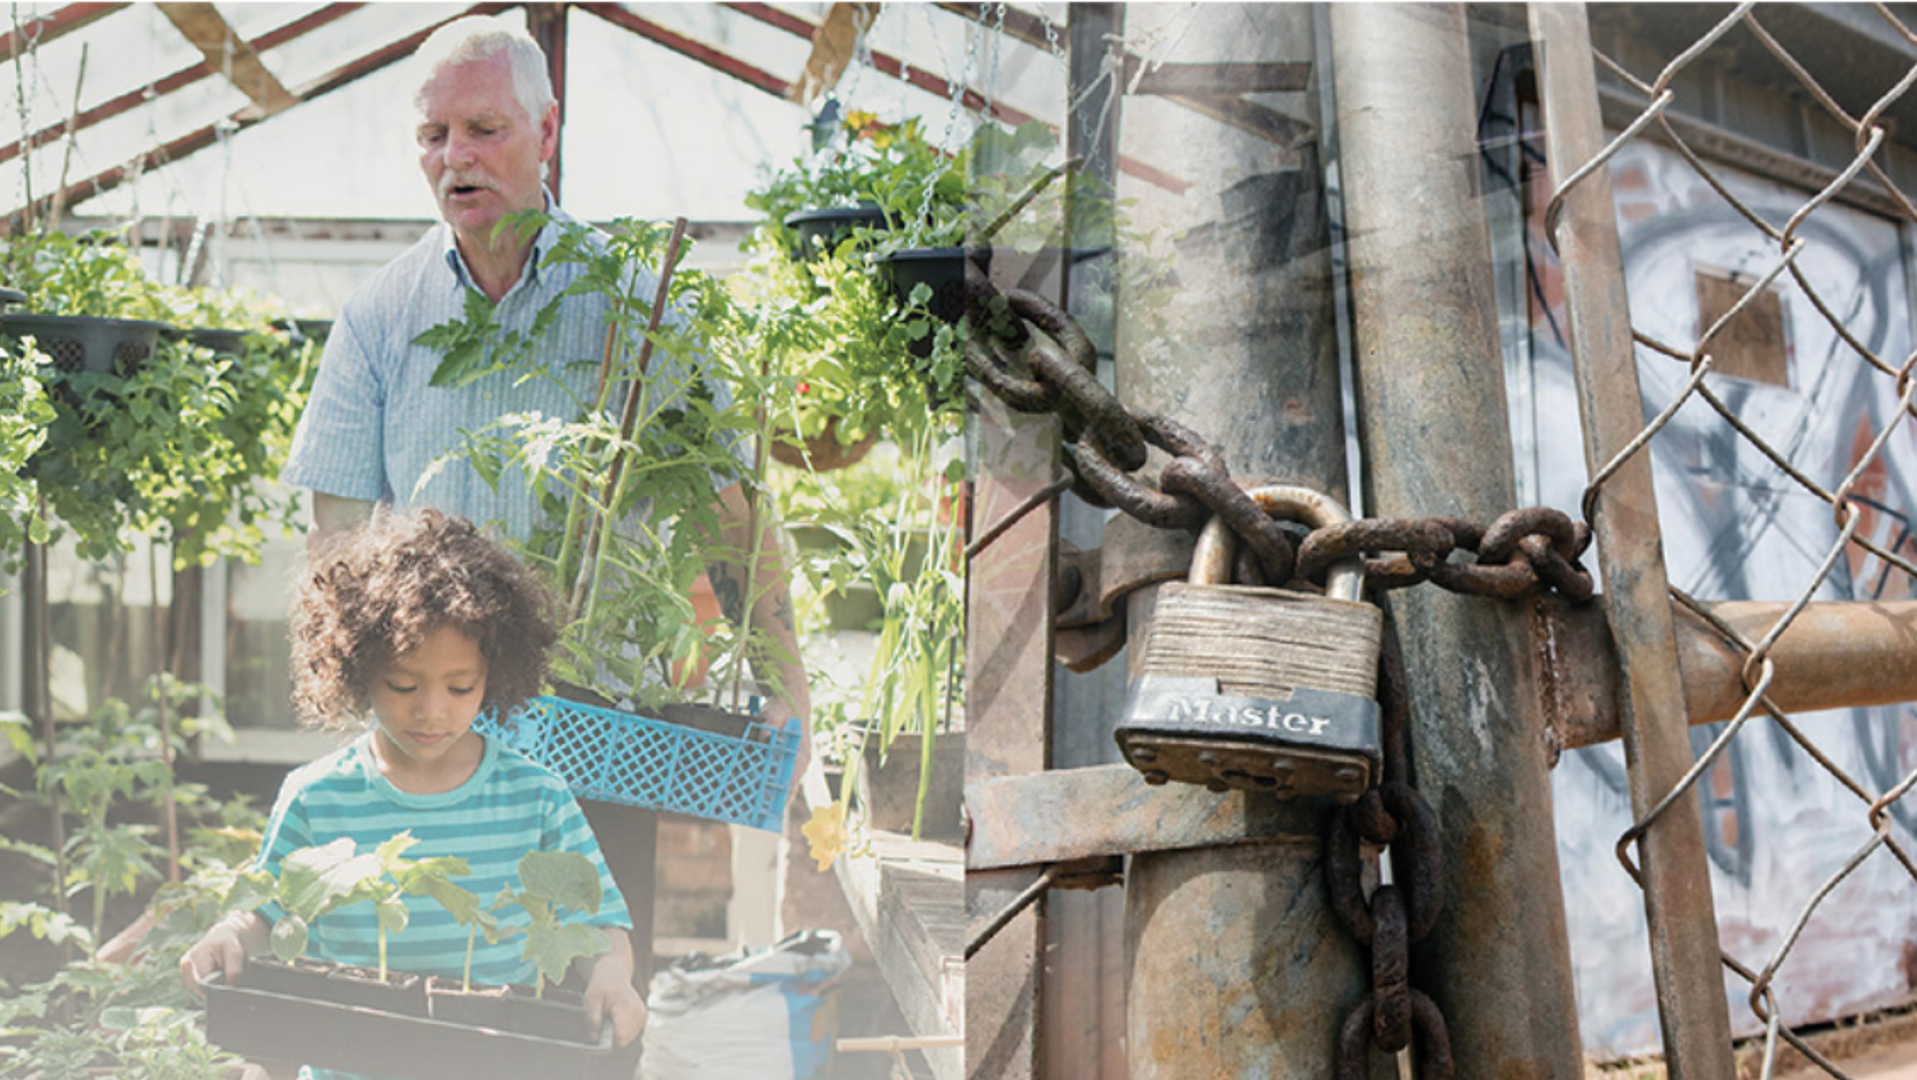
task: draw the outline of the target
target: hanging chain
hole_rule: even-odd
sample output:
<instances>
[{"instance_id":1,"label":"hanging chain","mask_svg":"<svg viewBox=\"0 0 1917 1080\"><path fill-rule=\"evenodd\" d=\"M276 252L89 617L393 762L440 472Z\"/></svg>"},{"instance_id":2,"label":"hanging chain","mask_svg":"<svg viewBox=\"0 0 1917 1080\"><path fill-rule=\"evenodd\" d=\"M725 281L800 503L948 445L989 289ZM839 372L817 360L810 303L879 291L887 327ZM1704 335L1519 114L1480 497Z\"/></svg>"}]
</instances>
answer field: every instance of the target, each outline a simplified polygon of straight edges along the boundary
<instances>
[{"instance_id":1,"label":"hanging chain","mask_svg":"<svg viewBox=\"0 0 1917 1080\"><path fill-rule=\"evenodd\" d=\"M1553 508L1533 507L1508 512L1486 525L1455 518L1367 518L1314 530L1295 546L1284 525L1267 516L1230 476L1220 450L1185 425L1159 414L1127 410L1096 378L1096 352L1088 336L1068 314L1040 295L1017 288L1000 293L986 278L984 269L968 258L965 265L966 316L971 332L965 336L964 359L968 373L1017 412L1058 414L1063 427L1063 456L1074 477L1073 491L1093 506L1116 508L1148 525L1197 531L1214 515L1221 516L1240 540L1234 576L1240 584L1281 585L1296 576L1322 583L1327 568L1343 559L1363 557L1367 586L1375 591L1402 588L1428 581L1453 592L1513 600L1547 588L1581 603L1593 594L1592 578L1578 560L1591 541L1589 526ZM1161 471L1157 489L1131 476L1146 464L1149 446L1173 456ZM1475 556L1472 561L1450 561L1458 550Z\"/></svg>"},{"instance_id":2,"label":"hanging chain","mask_svg":"<svg viewBox=\"0 0 1917 1080\"><path fill-rule=\"evenodd\" d=\"M1331 909L1351 937L1370 952L1371 990L1350 1010L1341 1026L1334 1069L1335 1080L1361 1080L1370 1075L1368 1046L1391 1054L1405 1049L1416 1035L1416 1076L1421 1080L1451 1080L1453 1073L1448 1031L1442 1012L1428 996L1411 986L1409 948L1430 932L1443 908L1444 863L1436 816L1429 804L1409 783L1404 737L1409 710L1402 658L1394 633L1386 633L1381 651L1378 677L1384 753L1383 781L1357 800L1332 812L1325 839L1325 866ZM1365 844L1389 847L1394 880L1365 895L1362 882Z\"/></svg>"}]
</instances>

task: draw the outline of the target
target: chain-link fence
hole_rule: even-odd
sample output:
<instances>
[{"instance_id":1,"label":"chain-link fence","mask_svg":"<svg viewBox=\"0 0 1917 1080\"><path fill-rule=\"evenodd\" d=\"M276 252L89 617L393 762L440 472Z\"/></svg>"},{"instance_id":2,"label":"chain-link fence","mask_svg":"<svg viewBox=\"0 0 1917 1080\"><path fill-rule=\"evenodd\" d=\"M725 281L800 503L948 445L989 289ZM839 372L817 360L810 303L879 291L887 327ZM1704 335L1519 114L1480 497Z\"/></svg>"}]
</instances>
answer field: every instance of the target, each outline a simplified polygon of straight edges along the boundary
<instances>
[{"instance_id":1,"label":"chain-link fence","mask_svg":"<svg viewBox=\"0 0 1917 1080\"><path fill-rule=\"evenodd\" d=\"M1702 13L1691 12L1660 33L1597 22L1599 87L1586 110L1602 109L1614 136L1592 154L1561 131L1547 136L1553 178L1538 233L1555 249L1572 230L1607 227L1571 207L1586 185L1615 207L1618 264L1571 269L1537 251L1533 316L1569 332L1571 349L1603 347L1574 328L1577 310L1601 311L1609 274L1623 279L1647 423L1597 469L1578 499L1590 521L1602 521L1613 483L1630 461L1654 461L1671 596L1742 653L1742 698L1731 717L1693 731L1694 764L1640 798L1615 850L1635 882L1654 890L1642 838L1668 816L1701 813L1724 965L1740 982L1732 1028L1762 1037L1749 1059L1768 1077L1787 1044L1833 1075L1845 1075L1794 1029L1909 1000L1911 935L1917 904L1905 793L1915 784L1906 706L1831 711L1780 706L1778 653L1784 642L1824 645L1877 619L1907 620L1916 569L1908 526L1916 468L1906 232L1915 219L1893 117L1917 75L1908 21L1883 5L1824 12L1744 4L1683 41ZM1570 43L1543 39L1545 125L1578 106ZM1797 128L1780 151L1748 154L1768 113ZM1849 665L1906 671L1917 661L1905 648L1851 656ZM1734 626L1703 601L1773 601ZM1659 970L1660 1004L1669 1013L1683 973ZM1797 701L1819 702L1819 686L1791 686ZM1603 250L1584 239L1571 242L1586 259Z\"/></svg>"}]
</instances>

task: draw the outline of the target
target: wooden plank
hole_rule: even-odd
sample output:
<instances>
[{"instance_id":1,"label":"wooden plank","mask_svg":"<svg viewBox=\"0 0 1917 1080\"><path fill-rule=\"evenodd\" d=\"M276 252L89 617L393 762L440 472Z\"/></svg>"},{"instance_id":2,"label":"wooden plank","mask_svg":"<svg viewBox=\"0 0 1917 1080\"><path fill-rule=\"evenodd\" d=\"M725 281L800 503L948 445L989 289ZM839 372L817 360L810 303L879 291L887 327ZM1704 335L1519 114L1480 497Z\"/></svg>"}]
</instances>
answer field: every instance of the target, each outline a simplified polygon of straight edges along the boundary
<instances>
[{"instance_id":1,"label":"wooden plank","mask_svg":"<svg viewBox=\"0 0 1917 1080\"><path fill-rule=\"evenodd\" d=\"M868 853L836 858L832 868L860 931L913 1036L954 1036L963 1032L964 991L962 885L962 854L956 846L885 833L870 833ZM937 1080L960 1080L964 1075L965 1055L959 1048L935 1048L922 1051ZM828 806L833 797L816 759L799 782L807 806Z\"/></svg>"},{"instance_id":2,"label":"wooden plank","mask_svg":"<svg viewBox=\"0 0 1917 1080\"><path fill-rule=\"evenodd\" d=\"M253 47L238 37L213 3L162 2L155 5L202 55L209 69L224 75L253 102L261 117L272 115L292 106L297 100L264 65Z\"/></svg>"}]
</instances>

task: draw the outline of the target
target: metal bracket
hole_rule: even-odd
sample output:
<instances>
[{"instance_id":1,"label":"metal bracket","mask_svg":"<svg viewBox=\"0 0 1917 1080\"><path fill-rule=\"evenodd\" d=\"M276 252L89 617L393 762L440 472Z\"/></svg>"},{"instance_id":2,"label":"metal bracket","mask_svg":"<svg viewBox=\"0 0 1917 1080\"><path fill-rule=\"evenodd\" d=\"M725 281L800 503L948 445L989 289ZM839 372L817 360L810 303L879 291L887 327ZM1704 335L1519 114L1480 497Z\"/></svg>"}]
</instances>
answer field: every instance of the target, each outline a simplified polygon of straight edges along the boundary
<instances>
[{"instance_id":1,"label":"metal bracket","mask_svg":"<svg viewBox=\"0 0 1917 1080\"><path fill-rule=\"evenodd\" d=\"M1126 625L1123 600L1130 592L1146 586L1184 578L1189 571L1195 538L1186 532L1157 528L1121 514L1106 521L1098 548L1078 549L1061 541L1059 558L1055 658L1075 673L1090 671L1110 659L1126 642Z\"/></svg>"},{"instance_id":2,"label":"metal bracket","mask_svg":"<svg viewBox=\"0 0 1917 1080\"><path fill-rule=\"evenodd\" d=\"M1268 795L1236 791L1217 794L1195 785L1149 786L1136 770L1126 765L1106 765L992 779L974 779L967 785L966 802L973 821L966 848L967 871L1065 863L1142 852L1190 849L1248 842L1296 844L1302 852L1316 853L1322 845L1324 818L1336 805L1325 799L1278 800Z\"/></svg>"}]
</instances>

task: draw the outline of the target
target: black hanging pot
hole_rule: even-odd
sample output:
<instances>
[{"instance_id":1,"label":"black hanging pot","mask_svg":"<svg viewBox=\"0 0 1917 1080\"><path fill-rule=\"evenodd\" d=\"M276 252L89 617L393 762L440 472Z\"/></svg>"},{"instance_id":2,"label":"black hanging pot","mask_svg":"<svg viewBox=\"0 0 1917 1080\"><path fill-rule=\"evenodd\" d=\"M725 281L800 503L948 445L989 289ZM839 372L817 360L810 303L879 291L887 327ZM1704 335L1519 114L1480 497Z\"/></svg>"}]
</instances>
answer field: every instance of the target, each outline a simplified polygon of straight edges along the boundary
<instances>
[{"instance_id":1,"label":"black hanging pot","mask_svg":"<svg viewBox=\"0 0 1917 1080\"><path fill-rule=\"evenodd\" d=\"M965 264L968 259L982 272L989 271L992 250L987 247L937 247L901 249L881 258L885 278L900 305L907 304L917 284L926 284L933 292L926 307L934 317L950 325L957 325L965 314ZM922 359L929 357L932 349L932 334L911 343L912 354Z\"/></svg>"},{"instance_id":2,"label":"black hanging pot","mask_svg":"<svg viewBox=\"0 0 1917 1080\"><path fill-rule=\"evenodd\" d=\"M166 324L153 321L84 316L0 313L0 331L13 338L34 337L55 368L71 373L82 371L131 375L155 354L161 333L171 329Z\"/></svg>"},{"instance_id":3,"label":"black hanging pot","mask_svg":"<svg viewBox=\"0 0 1917 1080\"><path fill-rule=\"evenodd\" d=\"M870 203L856 206L828 208L799 211L785 217L783 224L798 236L798 250L792 253L802 261L813 262L830 254L859 228L882 229L889 225L883 209Z\"/></svg>"},{"instance_id":4,"label":"black hanging pot","mask_svg":"<svg viewBox=\"0 0 1917 1080\"><path fill-rule=\"evenodd\" d=\"M237 356L243 352L247 331L226 329L194 328L186 331L186 337L192 344L209 349L216 354L224 356Z\"/></svg>"}]
</instances>

